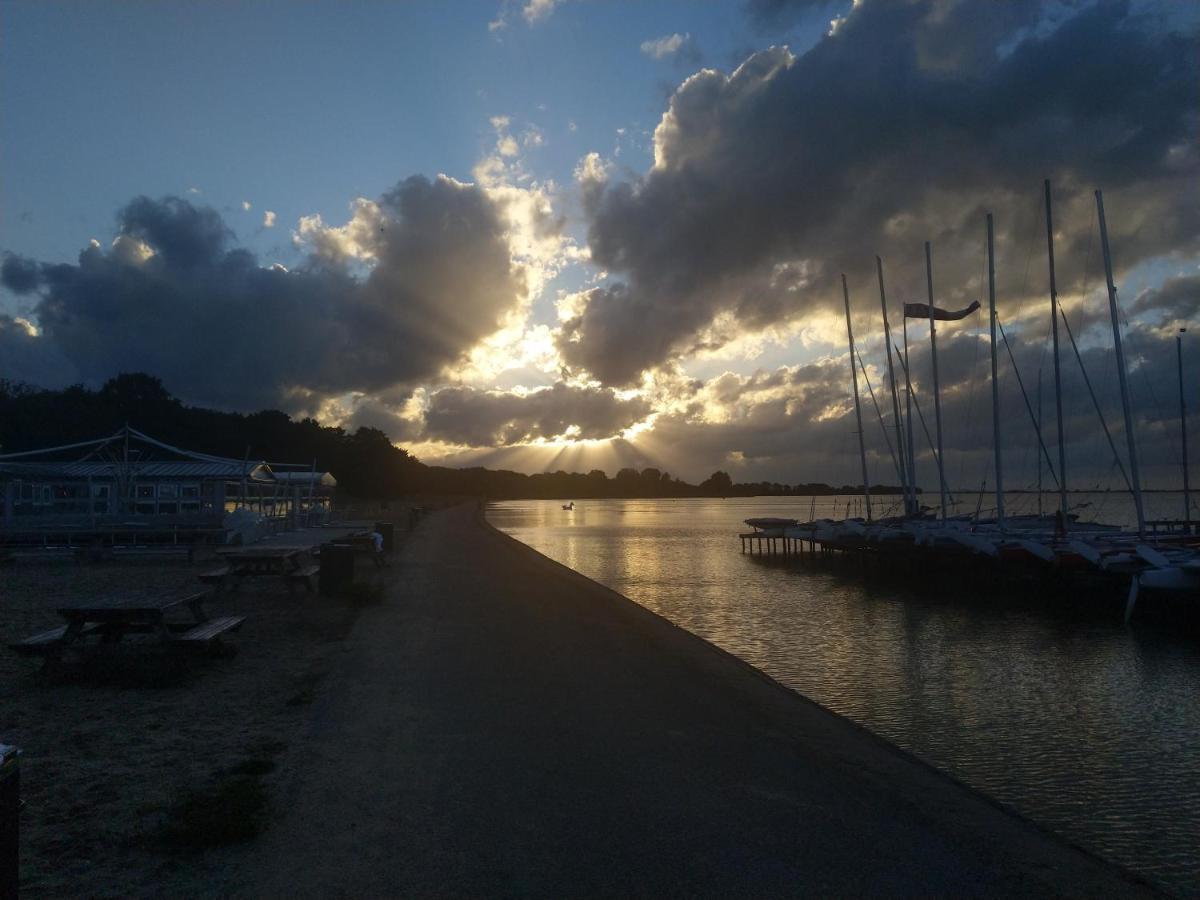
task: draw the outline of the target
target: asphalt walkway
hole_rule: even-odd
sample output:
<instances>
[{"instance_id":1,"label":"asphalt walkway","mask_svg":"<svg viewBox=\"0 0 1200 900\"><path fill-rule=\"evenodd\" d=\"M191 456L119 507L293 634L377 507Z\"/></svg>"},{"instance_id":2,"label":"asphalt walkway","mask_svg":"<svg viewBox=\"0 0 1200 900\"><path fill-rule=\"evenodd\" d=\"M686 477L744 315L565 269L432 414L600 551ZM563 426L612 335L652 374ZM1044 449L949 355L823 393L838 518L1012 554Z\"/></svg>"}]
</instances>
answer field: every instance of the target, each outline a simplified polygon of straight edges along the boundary
<instances>
[{"instance_id":1,"label":"asphalt walkway","mask_svg":"<svg viewBox=\"0 0 1200 900\"><path fill-rule=\"evenodd\" d=\"M309 739L298 754L275 821L242 880L247 897L479 896L576 896L999 895L1115 896L1146 890L1118 871L1054 839L688 633L477 522L472 506L430 515L405 544L387 600L363 614L314 706Z\"/></svg>"}]
</instances>

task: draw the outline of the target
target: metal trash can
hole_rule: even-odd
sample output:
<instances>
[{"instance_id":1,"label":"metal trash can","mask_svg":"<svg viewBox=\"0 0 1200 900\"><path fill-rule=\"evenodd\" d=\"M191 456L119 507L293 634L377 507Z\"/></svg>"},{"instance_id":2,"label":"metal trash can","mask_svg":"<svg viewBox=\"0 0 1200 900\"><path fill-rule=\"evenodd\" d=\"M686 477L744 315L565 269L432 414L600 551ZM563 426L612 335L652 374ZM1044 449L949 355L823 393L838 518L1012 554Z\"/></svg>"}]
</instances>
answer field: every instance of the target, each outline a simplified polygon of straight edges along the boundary
<instances>
[{"instance_id":1,"label":"metal trash can","mask_svg":"<svg viewBox=\"0 0 1200 900\"><path fill-rule=\"evenodd\" d=\"M394 529L393 523L389 522L376 522L373 529L383 537L383 553L391 553L395 547Z\"/></svg>"},{"instance_id":2,"label":"metal trash can","mask_svg":"<svg viewBox=\"0 0 1200 900\"><path fill-rule=\"evenodd\" d=\"M325 543L321 548L320 557L319 592L323 595L337 594L354 582L355 549L351 546L341 546Z\"/></svg>"},{"instance_id":3,"label":"metal trash can","mask_svg":"<svg viewBox=\"0 0 1200 900\"><path fill-rule=\"evenodd\" d=\"M0 743L0 900L15 900L18 896L19 866L19 828L20 792L19 763L20 751L15 747Z\"/></svg>"}]
</instances>

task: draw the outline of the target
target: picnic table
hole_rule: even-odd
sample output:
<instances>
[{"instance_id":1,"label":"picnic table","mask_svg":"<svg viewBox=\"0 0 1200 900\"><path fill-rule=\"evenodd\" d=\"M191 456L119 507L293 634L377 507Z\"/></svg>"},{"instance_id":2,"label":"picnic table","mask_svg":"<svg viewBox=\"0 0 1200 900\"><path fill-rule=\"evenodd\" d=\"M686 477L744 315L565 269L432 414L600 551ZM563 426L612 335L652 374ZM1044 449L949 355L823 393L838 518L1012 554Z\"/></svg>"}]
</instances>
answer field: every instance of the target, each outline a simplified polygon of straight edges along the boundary
<instances>
[{"instance_id":1,"label":"picnic table","mask_svg":"<svg viewBox=\"0 0 1200 900\"><path fill-rule=\"evenodd\" d=\"M369 530L353 532L333 539L329 543L334 547L344 547L352 549L357 553L369 555L377 567L383 567L387 565L383 552L377 549L375 538L376 532Z\"/></svg>"},{"instance_id":2,"label":"picnic table","mask_svg":"<svg viewBox=\"0 0 1200 900\"><path fill-rule=\"evenodd\" d=\"M67 624L10 645L15 651L28 655L42 655L49 665L59 662L68 652L85 653L99 645L115 645L131 634L155 634L163 644L178 647L213 648L224 633L240 627L245 617L208 617L202 603L208 594L206 590L188 594L177 593L159 597L97 601L59 608L57 612ZM189 617L180 622L174 612L185 610Z\"/></svg>"},{"instance_id":3,"label":"picnic table","mask_svg":"<svg viewBox=\"0 0 1200 900\"><path fill-rule=\"evenodd\" d=\"M215 552L229 564L234 575L245 577L268 575L284 575L300 566L300 557L308 548L288 546L272 546L268 547L220 548Z\"/></svg>"},{"instance_id":4,"label":"picnic table","mask_svg":"<svg viewBox=\"0 0 1200 900\"><path fill-rule=\"evenodd\" d=\"M202 573L200 577L203 581L221 586L231 575L239 580L251 577L282 577L291 589L295 583L302 582L311 590L313 581L319 573L319 566L302 564L301 556L311 550L307 547L283 546L222 548L216 551L223 561L223 566L210 572Z\"/></svg>"}]
</instances>

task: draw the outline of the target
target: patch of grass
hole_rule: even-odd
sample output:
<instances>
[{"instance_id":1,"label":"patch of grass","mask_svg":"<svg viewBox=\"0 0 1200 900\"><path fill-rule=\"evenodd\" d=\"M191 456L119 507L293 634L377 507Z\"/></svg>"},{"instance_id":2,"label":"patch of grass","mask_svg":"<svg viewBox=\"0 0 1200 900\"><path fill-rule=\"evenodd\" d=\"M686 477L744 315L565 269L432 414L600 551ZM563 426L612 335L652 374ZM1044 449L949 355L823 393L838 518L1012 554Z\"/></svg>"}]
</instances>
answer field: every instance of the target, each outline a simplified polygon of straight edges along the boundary
<instances>
[{"instance_id":1,"label":"patch of grass","mask_svg":"<svg viewBox=\"0 0 1200 900\"><path fill-rule=\"evenodd\" d=\"M193 791L181 796L169 811L161 835L164 844L173 851L194 852L248 841L259 835L264 828L268 804L268 793L260 778L260 773L243 772L226 777L207 790Z\"/></svg>"}]
</instances>

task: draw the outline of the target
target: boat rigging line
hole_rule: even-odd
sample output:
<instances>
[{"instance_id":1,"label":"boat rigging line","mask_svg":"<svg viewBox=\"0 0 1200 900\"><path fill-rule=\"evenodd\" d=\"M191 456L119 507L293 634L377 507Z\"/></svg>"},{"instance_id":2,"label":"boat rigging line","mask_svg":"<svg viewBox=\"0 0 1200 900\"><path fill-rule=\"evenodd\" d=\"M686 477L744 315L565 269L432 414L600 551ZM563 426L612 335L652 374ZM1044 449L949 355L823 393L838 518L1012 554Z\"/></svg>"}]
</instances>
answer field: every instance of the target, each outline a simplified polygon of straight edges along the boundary
<instances>
[{"instance_id":1,"label":"boat rigging line","mask_svg":"<svg viewBox=\"0 0 1200 900\"><path fill-rule=\"evenodd\" d=\"M1039 445L1055 484L1059 487L1059 481L1043 439L1040 424L1035 416L1022 380L1019 371L1011 346L1001 320L997 312L996 322L1002 337L1029 415L1033 422Z\"/></svg>"},{"instance_id":2,"label":"boat rigging line","mask_svg":"<svg viewBox=\"0 0 1200 900\"><path fill-rule=\"evenodd\" d=\"M904 373L908 395L917 414L917 418L920 423L928 444L936 462L938 458L938 452L923 415L915 389L912 385L907 365L897 346L896 352L901 361L901 366ZM911 463L915 458L915 452L911 449L909 457ZM909 421L909 427L911 431L911 415Z\"/></svg>"},{"instance_id":3,"label":"boat rigging line","mask_svg":"<svg viewBox=\"0 0 1200 900\"><path fill-rule=\"evenodd\" d=\"M888 434L887 428L883 418L881 410L877 401L865 366L862 360L861 353L856 349L855 354L858 359L858 365L861 370L885 440L896 472L903 484L904 477L901 466Z\"/></svg>"}]
</instances>

